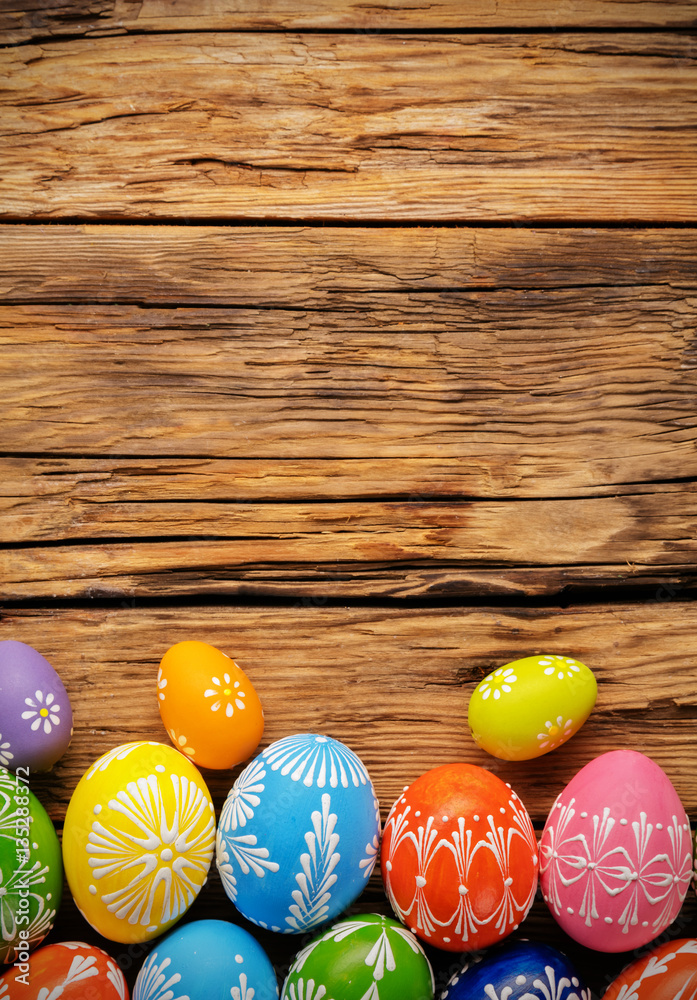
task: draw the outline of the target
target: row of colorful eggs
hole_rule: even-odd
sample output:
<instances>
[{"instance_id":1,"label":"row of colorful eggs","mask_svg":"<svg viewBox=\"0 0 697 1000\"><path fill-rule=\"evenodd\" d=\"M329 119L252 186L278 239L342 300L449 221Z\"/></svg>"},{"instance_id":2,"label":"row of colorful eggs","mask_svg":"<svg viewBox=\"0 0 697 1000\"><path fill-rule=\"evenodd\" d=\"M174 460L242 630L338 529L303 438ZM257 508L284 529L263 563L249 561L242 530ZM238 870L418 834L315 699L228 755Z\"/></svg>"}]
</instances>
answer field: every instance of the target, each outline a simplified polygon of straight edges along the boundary
<instances>
[{"instance_id":1,"label":"row of colorful eggs","mask_svg":"<svg viewBox=\"0 0 697 1000\"><path fill-rule=\"evenodd\" d=\"M556 920L571 938L594 950L615 952L643 946L661 934L678 915L693 875L692 842L688 818L668 777L650 758L631 750L612 751L590 762L574 777L554 803L538 844L527 810L512 788L487 770L463 762L434 768L406 787L389 812L381 838L379 807L370 777L361 760L345 745L324 735L301 734L273 742L246 767L233 784L216 825L214 805L201 774L187 758L170 746L152 742L125 743L100 757L82 777L71 798L64 822L62 856L70 890L83 916L104 938L125 943L147 941L164 933L186 913L205 883L214 853L224 889L244 918L274 932L305 933L335 918L360 896L380 852L383 883L396 916L419 938L445 951L478 950L499 942L520 925L530 910L540 878L543 896ZM2 770L0 780L0 868L12 875L3 879L4 961L18 942L22 922L34 946L54 923L62 882L61 855L53 825L33 794L18 777Z\"/></svg>"},{"instance_id":2,"label":"row of colorful eggs","mask_svg":"<svg viewBox=\"0 0 697 1000\"><path fill-rule=\"evenodd\" d=\"M432 968L417 939L396 920L377 914L362 914L336 922L297 953L286 975L281 992L282 1000L434 1000L435 984ZM186 923L161 939L143 962L135 982L133 1000L278 1000L279 990L275 972L266 953L250 933L226 921L208 919ZM440 1000L588 1000L592 994L565 955L549 945L518 940L501 945L483 957L465 962L439 994ZM44 946L0 976L0 1000L128 1000L129 992L125 977L114 959L98 947L74 941ZM686 1000L697 991L697 938L669 940L627 966L609 986L602 1000Z\"/></svg>"},{"instance_id":3,"label":"row of colorful eggs","mask_svg":"<svg viewBox=\"0 0 697 1000\"><path fill-rule=\"evenodd\" d=\"M218 866L225 888L242 913L258 924L291 933L311 929L335 916L360 892L377 856L379 825L377 802L364 766L348 749L325 737L301 736L271 746L243 772L228 796L218 830ZM383 875L396 914L425 941L450 950L485 947L507 935L527 914L537 883L536 843L526 811L515 794L486 771L466 764L426 774L401 796L388 817L383 844ZM599 950L622 950L653 938L676 916L692 870L684 850L690 827L666 775L639 754L614 774L627 787L668 786L671 793L630 824L638 844L634 853L611 838L631 823L621 796L600 815L580 807L570 785L556 803L542 839L542 885L554 914L571 936ZM93 801L91 815L74 823L66 821L67 843L84 847L90 868L71 880L71 866L79 871L79 848L65 865L72 892L87 892L81 907L89 920L98 896L108 910L91 921L106 937L122 933L124 919L135 927L136 941L159 935L185 912L199 890L210 863L203 846L215 825L212 803L198 772L174 775L162 757L172 750L157 744L134 744L108 753L90 769L75 793L75 816L80 816L79 788L114 761L125 760L137 746L156 747L160 760L140 769L130 760L130 781L106 801L119 815L116 834L100 815L105 802ZM262 735L263 717L252 687L230 658L203 643L180 643L165 655L158 677L160 707L178 691L180 712L193 692L181 699L182 678L191 678L192 653L200 658L199 682L209 673L206 708L226 726L236 713L256 731L236 753L248 753ZM584 689L587 712L595 698L586 682L583 665L568 657L531 657L493 672L476 690L469 707L473 735L481 743L482 722L475 722L475 700L503 705L518 681L526 679L528 689L550 677ZM165 818L168 786L171 779L175 814L202 821L194 837L175 835ZM296 833L295 867L267 841L275 827ZM207 719L200 732L187 739L171 724L167 726L175 744L193 758L212 725ZM100 879L141 863L141 876L105 892ZM537 724L538 753L576 731L566 723L557 734ZM352 817L352 864L339 864L350 834L340 831L342 811ZM661 912L650 911L641 895L659 879ZM513 745L510 739L499 755L521 760L534 754L520 742ZM584 891L575 909L558 889L579 883ZM569 830L575 814L595 825L579 838ZM351 806L337 805L336 794L352 786L359 791ZM167 826L167 836L154 845L152 816ZM667 871L659 847L670 840L673 848ZM274 776L291 780L262 797ZM598 772L587 804L594 808L601 776ZM660 864L645 865L649 841ZM594 901L602 886L607 894L599 915ZM619 894L623 908L613 916L607 909ZM322 790L313 802L303 793L315 786ZM364 817L364 829L356 830L355 815ZM136 825L122 837L123 820ZM50 921L51 907L45 906L40 918ZM575 852L559 853L558 846L570 844ZM159 906L165 920L150 919ZM487 890L473 893L468 881ZM637 823L644 841L639 849Z\"/></svg>"}]
</instances>

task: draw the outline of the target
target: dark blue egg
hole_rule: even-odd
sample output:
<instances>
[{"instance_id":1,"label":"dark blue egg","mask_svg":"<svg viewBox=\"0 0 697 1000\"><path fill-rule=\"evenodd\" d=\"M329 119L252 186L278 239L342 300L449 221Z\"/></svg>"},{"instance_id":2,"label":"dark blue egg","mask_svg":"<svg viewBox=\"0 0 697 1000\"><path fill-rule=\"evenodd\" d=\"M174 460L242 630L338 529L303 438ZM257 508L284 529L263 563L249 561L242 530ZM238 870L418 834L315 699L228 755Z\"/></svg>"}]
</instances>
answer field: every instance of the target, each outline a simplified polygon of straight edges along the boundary
<instances>
[{"instance_id":1,"label":"dark blue egg","mask_svg":"<svg viewBox=\"0 0 697 1000\"><path fill-rule=\"evenodd\" d=\"M524 1000L590 1000L591 994L581 981L574 967L562 953L548 945L526 941L519 941L506 944L487 953L481 961L469 961L458 973L454 975L441 995L441 1000Z\"/></svg>"}]
</instances>

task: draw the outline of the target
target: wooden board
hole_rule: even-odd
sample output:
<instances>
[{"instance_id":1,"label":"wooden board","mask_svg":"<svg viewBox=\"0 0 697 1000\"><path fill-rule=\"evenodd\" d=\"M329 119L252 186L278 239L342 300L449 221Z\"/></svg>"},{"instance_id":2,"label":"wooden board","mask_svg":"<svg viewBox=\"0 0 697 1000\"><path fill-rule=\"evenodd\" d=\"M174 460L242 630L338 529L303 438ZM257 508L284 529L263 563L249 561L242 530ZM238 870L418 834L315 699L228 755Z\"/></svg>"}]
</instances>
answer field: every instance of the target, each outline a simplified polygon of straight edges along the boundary
<instances>
[{"instance_id":1,"label":"wooden board","mask_svg":"<svg viewBox=\"0 0 697 1000\"><path fill-rule=\"evenodd\" d=\"M0 219L137 218L372 220L693 222L697 219L694 92L697 79L692 39L681 34L372 35L196 32L53 41L48 48L24 44L0 51L0 73L7 81L0 100Z\"/></svg>"},{"instance_id":2,"label":"wooden board","mask_svg":"<svg viewBox=\"0 0 697 1000\"><path fill-rule=\"evenodd\" d=\"M538 0L443 0L425 5L419 0L408 0L395 4L368 4L352 0L267 0L263 5L241 0L232 5L221 0L178 0L174 4L165 0L52 0L38 6L18 0L8 0L0 12L0 33L12 42L67 34L88 36L132 32L273 29L315 29L353 31L438 28L459 29L467 28L584 27L636 28L691 27L695 24L694 5L683 0L571 0L552 4Z\"/></svg>"}]
</instances>

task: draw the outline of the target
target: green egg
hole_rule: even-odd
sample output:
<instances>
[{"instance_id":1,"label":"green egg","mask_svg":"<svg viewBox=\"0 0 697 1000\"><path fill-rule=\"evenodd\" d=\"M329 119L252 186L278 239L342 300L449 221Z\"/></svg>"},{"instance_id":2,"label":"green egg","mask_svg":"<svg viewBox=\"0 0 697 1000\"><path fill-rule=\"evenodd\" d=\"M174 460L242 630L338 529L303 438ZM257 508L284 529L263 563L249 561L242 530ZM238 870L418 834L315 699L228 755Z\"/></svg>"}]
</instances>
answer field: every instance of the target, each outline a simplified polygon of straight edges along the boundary
<instances>
[{"instance_id":1,"label":"green egg","mask_svg":"<svg viewBox=\"0 0 697 1000\"><path fill-rule=\"evenodd\" d=\"M397 920L375 914L362 914L338 922L319 935L296 955L284 985L282 1000L364 1000L433 1000L435 987L431 966L415 936Z\"/></svg>"},{"instance_id":2,"label":"green egg","mask_svg":"<svg viewBox=\"0 0 697 1000\"><path fill-rule=\"evenodd\" d=\"M52 822L42 805L22 778L21 767L16 775L0 767L0 963L26 962L26 955L44 939L53 926L60 903L63 883L63 873L60 845Z\"/></svg>"},{"instance_id":3,"label":"green egg","mask_svg":"<svg viewBox=\"0 0 697 1000\"><path fill-rule=\"evenodd\" d=\"M468 719L471 734L476 743L493 756L507 760L526 760L541 756L566 742L580 729L593 709L597 695L596 679L590 669L575 658L554 654L525 657L498 668L486 676L476 687L469 702Z\"/></svg>"}]
</instances>

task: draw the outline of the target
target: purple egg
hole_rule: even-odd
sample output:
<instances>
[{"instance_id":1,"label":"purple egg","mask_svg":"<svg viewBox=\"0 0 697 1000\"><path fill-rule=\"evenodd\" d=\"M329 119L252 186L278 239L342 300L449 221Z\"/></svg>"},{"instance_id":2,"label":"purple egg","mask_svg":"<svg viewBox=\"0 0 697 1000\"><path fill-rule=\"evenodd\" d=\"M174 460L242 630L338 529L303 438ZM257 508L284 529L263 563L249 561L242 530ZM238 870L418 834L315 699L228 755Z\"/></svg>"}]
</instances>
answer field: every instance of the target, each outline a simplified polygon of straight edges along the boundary
<instances>
[{"instance_id":1,"label":"purple egg","mask_svg":"<svg viewBox=\"0 0 697 1000\"><path fill-rule=\"evenodd\" d=\"M15 640L0 641L0 764L12 770L47 771L65 753L72 736L72 709L64 686L55 670L43 656L29 645Z\"/></svg>"}]
</instances>

